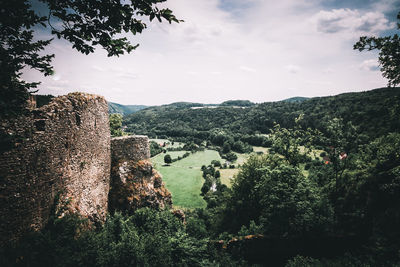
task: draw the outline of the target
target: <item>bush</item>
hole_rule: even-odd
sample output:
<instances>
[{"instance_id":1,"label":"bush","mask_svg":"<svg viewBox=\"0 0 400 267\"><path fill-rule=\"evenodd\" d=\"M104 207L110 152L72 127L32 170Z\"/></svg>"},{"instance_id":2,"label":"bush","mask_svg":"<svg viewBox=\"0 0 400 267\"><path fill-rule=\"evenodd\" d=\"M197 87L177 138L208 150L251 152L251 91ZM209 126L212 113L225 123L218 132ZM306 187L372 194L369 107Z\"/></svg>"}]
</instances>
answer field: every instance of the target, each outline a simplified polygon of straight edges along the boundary
<instances>
[{"instance_id":1,"label":"bush","mask_svg":"<svg viewBox=\"0 0 400 267\"><path fill-rule=\"evenodd\" d=\"M159 145L157 142L151 141L150 142L150 153L151 157L153 157L158 154L163 152L163 150Z\"/></svg>"},{"instance_id":2,"label":"bush","mask_svg":"<svg viewBox=\"0 0 400 267\"><path fill-rule=\"evenodd\" d=\"M235 153L231 152L230 152L226 154L225 153L224 158L227 160L233 162L237 160L237 155Z\"/></svg>"},{"instance_id":3,"label":"bush","mask_svg":"<svg viewBox=\"0 0 400 267\"><path fill-rule=\"evenodd\" d=\"M121 136L124 134L121 127L122 127L122 115L117 113L113 113L115 114L110 114L109 117L110 130L111 136Z\"/></svg>"},{"instance_id":4,"label":"bush","mask_svg":"<svg viewBox=\"0 0 400 267\"><path fill-rule=\"evenodd\" d=\"M222 153L225 154L229 153L231 151L231 147L229 143L224 143L222 150Z\"/></svg>"},{"instance_id":5,"label":"bush","mask_svg":"<svg viewBox=\"0 0 400 267\"><path fill-rule=\"evenodd\" d=\"M203 195L204 196L210 189L212 185L212 181L210 179L206 179L201 189L201 195Z\"/></svg>"},{"instance_id":6,"label":"bush","mask_svg":"<svg viewBox=\"0 0 400 267\"><path fill-rule=\"evenodd\" d=\"M221 167L221 162L217 160L212 160L211 163L214 167Z\"/></svg>"},{"instance_id":7,"label":"bush","mask_svg":"<svg viewBox=\"0 0 400 267\"><path fill-rule=\"evenodd\" d=\"M309 170L311 166L311 163L309 162L308 161L305 165L304 169L307 170Z\"/></svg>"},{"instance_id":8,"label":"bush","mask_svg":"<svg viewBox=\"0 0 400 267\"><path fill-rule=\"evenodd\" d=\"M285 266L286 267L297 267L316 266L314 267L318 266L322 267L322 266L321 262L317 259L301 256L299 255L293 258L294 259L289 260Z\"/></svg>"},{"instance_id":9,"label":"bush","mask_svg":"<svg viewBox=\"0 0 400 267\"><path fill-rule=\"evenodd\" d=\"M164 157L164 161L167 165L168 164L172 163L172 159L170 155L168 154L167 153Z\"/></svg>"},{"instance_id":10,"label":"bush","mask_svg":"<svg viewBox=\"0 0 400 267\"><path fill-rule=\"evenodd\" d=\"M105 224L95 229L86 227L81 218L74 215L68 215L60 219L53 220L41 231L28 236L17 245L5 247L0 253L0 265L5 266L200 266L203 261L214 261L214 251L207 248L207 239L201 239L206 234L204 226L200 221L194 222L190 221L189 229L198 233L197 237L189 236L182 222L169 211L159 211L145 208L136 211L132 216L124 216L118 213L108 217Z\"/></svg>"}]
</instances>

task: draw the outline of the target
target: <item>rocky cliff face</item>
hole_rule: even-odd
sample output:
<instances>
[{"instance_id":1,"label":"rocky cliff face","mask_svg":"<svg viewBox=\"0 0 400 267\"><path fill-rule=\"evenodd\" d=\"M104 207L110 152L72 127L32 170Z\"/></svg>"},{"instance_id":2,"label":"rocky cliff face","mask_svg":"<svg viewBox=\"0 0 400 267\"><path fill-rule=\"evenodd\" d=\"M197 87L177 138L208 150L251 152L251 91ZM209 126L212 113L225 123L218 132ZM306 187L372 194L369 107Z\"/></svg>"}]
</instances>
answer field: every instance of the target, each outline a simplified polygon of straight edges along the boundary
<instances>
[{"instance_id":1,"label":"rocky cliff face","mask_svg":"<svg viewBox=\"0 0 400 267\"><path fill-rule=\"evenodd\" d=\"M149 159L150 155L148 138L144 136L128 136L124 137L113 138L111 143L112 151L111 186L109 196L109 208L110 212L119 211L130 213L139 208L143 207L164 208L172 205L171 194L165 187L162 181L161 175L154 169ZM135 151L134 156L131 152Z\"/></svg>"}]
</instances>

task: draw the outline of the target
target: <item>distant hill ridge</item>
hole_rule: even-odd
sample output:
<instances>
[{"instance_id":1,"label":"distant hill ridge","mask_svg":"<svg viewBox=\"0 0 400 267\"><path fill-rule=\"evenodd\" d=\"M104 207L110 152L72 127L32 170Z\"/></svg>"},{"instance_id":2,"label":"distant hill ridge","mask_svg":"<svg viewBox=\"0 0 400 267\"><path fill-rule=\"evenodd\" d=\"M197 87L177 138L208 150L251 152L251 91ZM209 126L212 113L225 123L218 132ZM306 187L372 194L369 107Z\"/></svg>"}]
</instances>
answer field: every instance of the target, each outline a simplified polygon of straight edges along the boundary
<instances>
[{"instance_id":1,"label":"distant hill ridge","mask_svg":"<svg viewBox=\"0 0 400 267\"><path fill-rule=\"evenodd\" d=\"M232 106L245 107L252 106L256 105L256 104L248 100L228 100L230 101L226 101L220 104L220 106Z\"/></svg>"},{"instance_id":2,"label":"distant hill ridge","mask_svg":"<svg viewBox=\"0 0 400 267\"><path fill-rule=\"evenodd\" d=\"M116 103L109 102L109 112L110 114L114 113L118 113L123 115L127 115L135 113L142 110L147 110L147 109L158 112L190 108L194 109L199 108L205 108L228 107L249 107L257 105L249 100L229 100L218 104L209 104L190 102L176 102L169 104L151 106L139 105L124 105Z\"/></svg>"},{"instance_id":3,"label":"distant hill ridge","mask_svg":"<svg viewBox=\"0 0 400 267\"><path fill-rule=\"evenodd\" d=\"M153 108L160 107L161 110L166 109L175 109L190 108L194 109L198 108L207 107L213 108L220 107L251 107L257 105L257 104L248 100L229 100L223 102L219 104L208 104L192 102L174 102L169 104L149 106L141 105L124 105L112 102L109 102L109 112L110 114L114 113L118 113L124 115L128 115L139 111L148 108ZM296 96L296 97L289 98L280 101L285 102L302 102L311 98L305 97Z\"/></svg>"},{"instance_id":4,"label":"distant hill ridge","mask_svg":"<svg viewBox=\"0 0 400 267\"><path fill-rule=\"evenodd\" d=\"M192 102L174 102L169 104L149 106L141 105L124 105L112 102L109 102L109 113L119 113L123 115L128 115L147 108L161 107L176 108L180 109L181 108L187 108L216 107L221 107L219 106L228 107L251 107L257 105L257 104L248 100L228 100L218 104L208 104ZM305 97L296 96L296 97L289 98L280 101L285 102L302 102L311 98Z\"/></svg>"},{"instance_id":5,"label":"distant hill ridge","mask_svg":"<svg viewBox=\"0 0 400 267\"><path fill-rule=\"evenodd\" d=\"M400 122L397 117L400 112L400 88L382 88L373 90L361 92L348 93L332 96L307 98L303 97L296 97L274 102L267 102L239 108L237 106L215 105L211 108L192 108L197 107L207 107L203 104L184 103L149 107L125 117L124 122L129 132L152 136L162 136L179 137L190 136L201 139L209 135L211 130L217 132L222 130L234 133L239 132L243 134L268 134L275 124L279 124L283 127L290 128L294 127L295 120L300 114L304 114L302 122L303 127L308 127L323 131L327 122L333 118L342 118L345 123L351 122L357 129L358 133L366 133L369 137L374 138L388 132L395 132L400 130ZM233 101L226 101L230 104L238 104Z\"/></svg>"},{"instance_id":6,"label":"distant hill ridge","mask_svg":"<svg viewBox=\"0 0 400 267\"><path fill-rule=\"evenodd\" d=\"M109 114L118 113L124 115L128 115L136 112L148 107L149 106L141 105L124 105L116 103L110 102L108 102Z\"/></svg>"},{"instance_id":7,"label":"distant hill ridge","mask_svg":"<svg viewBox=\"0 0 400 267\"><path fill-rule=\"evenodd\" d=\"M295 96L297 97L293 97L282 100L282 102L302 102L306 100L311 99L307 97Z\"/></svg>"}]
</instances>

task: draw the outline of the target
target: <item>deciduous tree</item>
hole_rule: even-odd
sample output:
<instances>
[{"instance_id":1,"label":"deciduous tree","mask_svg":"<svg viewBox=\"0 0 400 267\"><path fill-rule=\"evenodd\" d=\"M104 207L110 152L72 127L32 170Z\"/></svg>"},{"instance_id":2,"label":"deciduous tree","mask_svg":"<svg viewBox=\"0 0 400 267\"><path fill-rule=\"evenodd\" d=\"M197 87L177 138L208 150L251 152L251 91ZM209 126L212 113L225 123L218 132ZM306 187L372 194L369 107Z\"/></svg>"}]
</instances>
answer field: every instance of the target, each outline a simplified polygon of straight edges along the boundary
<instances>
[{"instance_id":1,"label":"deciduous tree","mask_svg":"<svg viewBox=\"0 0 400 267\"><path fill-rule=\"evenodd\" d=\"M70 42L73 48L85 54L93 53L96 45L106 49L108 56L118 56L132 51L137 48L138 44L131 44L127 37L121 37L121 33L127 33L135 35L142 32L146 27L145 19L152 21L155 17L160 22L164 19L170 23L175 22L180 22L169 9L159 9L156 5L167 0L132 0L128 1L112 0L77 0L40 0L47 8L48 14L44 16L39 15L37 11L32 9L30 0L18 0L8 1L0 0L0 66L1 70L0 79L0 116L21 110L29 94L29 90L36 88L39 83L27 83L21 79L22 70L26 67L38 70L46 76L53 74L53 68L50 64L55 55L43 55L43 50L53 39L42 40L39 35L35 37L35 30L41 27L50 29L52 34L58 38L62 38Z\"/></svg>"},{"instance_id":2,"label":"deciduous tree","mask_svg":"<svg viewBox=\"0 0 400 267\"><path fill-rule=\"evenodd\" d=\"M359 41L354 45L354 49L361 51L367 50L368 51L375 50L375 49L379 50L379 57L380 69L384 77L388 79L388 86L395 86L400 84L400 38L397 33L392 36L377 37L373 36L372 37L364 36L360 37ZM400 11L397 16L397 18L400 22ZM397 23L397 29L400 30L400 23Z\"/></svg>"},{"instance_id":3,"label":"deciduous tree","mask_svg":"<svg viewBox=\"0 0 400 267\"><path fill-rule=\"evenodd\" d=\"M164 161L167 165L168 164L172 163L172 159L170 155L168 154L167 153L164 157Z\"/></svg>"},{"instance_id":4,"label":"deciduous tree","mask_svg":"<svg viewBox=\"0 0 400 267\"><path fill-rule=\"evenodd\" d=\"M114 113L116 114L110 114L109 119L111 135L114 136L122 136L123 134L123 132L121 128L122 126L122 115L120 114Z\"/></svg>"}]
</instances>

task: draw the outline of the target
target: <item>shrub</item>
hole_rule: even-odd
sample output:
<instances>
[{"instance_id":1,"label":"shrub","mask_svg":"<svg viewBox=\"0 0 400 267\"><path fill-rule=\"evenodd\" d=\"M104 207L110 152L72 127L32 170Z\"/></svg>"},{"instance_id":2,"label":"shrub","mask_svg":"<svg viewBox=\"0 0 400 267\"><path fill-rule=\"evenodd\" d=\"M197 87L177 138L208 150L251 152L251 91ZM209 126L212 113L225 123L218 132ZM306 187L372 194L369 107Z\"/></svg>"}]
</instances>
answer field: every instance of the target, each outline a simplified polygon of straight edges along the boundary
<instances>
[{"instance_id":1,"label":"shrub","mask_svg":"<svg viewBox=\"0 0 400 267\"><path fill-rule=\"evenodd\" d=\"M215 166L213 167L221 167L221 162L217 160L213 160L212 159L211 164Z\"/></svg>"},{"instance_id":2,"label":"shrub","mask_svg":"<svg viewBox=\"0 0 400 267\"><path fill-rule=\"evenodd\" d=\"M168 154L167 153L164 157L164 161L167 165L168 164L172 163L172 159L170 155Z\"/></svg>"}]
</instances>

